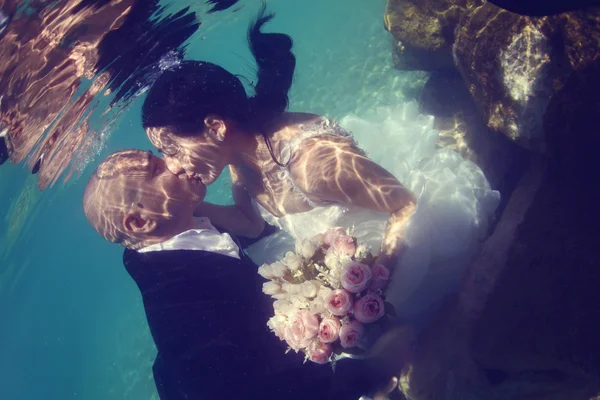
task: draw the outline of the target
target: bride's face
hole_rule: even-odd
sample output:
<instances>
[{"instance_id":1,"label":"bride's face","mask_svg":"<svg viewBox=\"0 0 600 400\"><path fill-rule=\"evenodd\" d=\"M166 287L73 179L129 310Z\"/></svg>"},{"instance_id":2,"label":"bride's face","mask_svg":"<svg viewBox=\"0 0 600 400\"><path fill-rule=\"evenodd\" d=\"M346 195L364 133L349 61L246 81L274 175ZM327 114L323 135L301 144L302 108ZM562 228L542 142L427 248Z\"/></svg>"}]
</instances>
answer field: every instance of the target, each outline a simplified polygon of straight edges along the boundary
<instances>
[{"instance_id":1,"label":"bride's face","mask_svg":"<svg viewBox=\"0 0 600 400\"><path fill-rule=\"evenodd\" d=\"M169 170L176 175L186 174L190 178L199 179L206 185L213 183L220 175L228 163L227 157L229 146L221 135L208 128L201 132L187 135L175 135L170 128L147 128L148 137L157 150L163 154Z\"/></svg>"}]
</instances>

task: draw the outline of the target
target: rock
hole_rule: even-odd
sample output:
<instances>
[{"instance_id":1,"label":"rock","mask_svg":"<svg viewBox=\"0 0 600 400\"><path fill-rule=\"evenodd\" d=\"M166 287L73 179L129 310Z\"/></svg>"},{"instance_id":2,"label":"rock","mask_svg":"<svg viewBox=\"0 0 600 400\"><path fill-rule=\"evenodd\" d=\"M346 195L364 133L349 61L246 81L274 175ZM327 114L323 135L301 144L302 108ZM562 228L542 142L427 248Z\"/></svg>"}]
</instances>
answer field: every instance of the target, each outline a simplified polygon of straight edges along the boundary
<instances>
[{"instance_id":1,"label":"rock","mask_svg":"<svg viewBox=\"0 0 600 400\"><path fill-rule=\"evenodd\" d=\"M480 109L490 128L504 134L531 149L540 149L544 142L542 121L545 108L552 93L552 75L550 60L552 46L547 32L548 18L533 19L508 12L488 3L475 10L457 31L454 55L457 66L463 76L468 89Z\"/></svg>"},{"instance_id":2,"label":"rock","mask_svg":"<svg viewBox=\"0 0 600 400\"><path fill-rule=\"evenodd\" d=\"M463 77L468 89L479 108L487 125L493 130L502 133L526 148L538 152L546 151L544 124L546 109L553 95L562 87L569 76L593 62L600 54L600 8L573 12L548 17L534 18L517 15L501 9L489 2L473 9L458 27L453 52L456 65Z\"/></svg>"},{"instance_id":3,"label":"rock","mask_svg":"<svg viewBox=\"0 0 600 400\"><path fill-rule=\"evenodd\" d=\"M393 56L396 67L400 69L419 69L434 71L457 68L485 123L493 131L501 133L525 148L537 152L548 152L544 129L547 107L553 96L560 90L571 75L585 69L600 57L600 7L542 17L530 17L512 13L487 2L472 0L443 0L439 1L389 0L384 19L386 29L393 34L395 42ZM453 113L453 119L441 124L450 126L462 124ZM449 116L433 114L445 118Z\"/></svg>"},{"instance_id":4,"label":"rock","mask_svg":"<svg viewBox=\"0 0 600 400\"><path fill-rule=\"evenodd\" d=\"M556 16L555 20L559 28L557 34L560 35L561 42L564 46L564 49L558 49L561 59L566 59L568 65L573 71L577 72L590 67L600 56L600 7L595 7L586 10L567 13Z\"/></svg>"},{"instance_id":5,"label":"rock","mask_svg":"<svg viewBox=\"0 0 600 400\"><path fill-rule=\"evenodd\" d=\"M551 137L561 138L566 146L558 148L546 162L546 167L532 201L514 233L506 252L505 262L473 328L471 344L472 356L483 365L506 372L510 376L525 374L538 381L561 382L564 390L567 383L595 389L584 395L561 397L571 399L587 399L598 392L600 373L600 351L596 343L600 333L600 311L597 306L600 301L600 273L600 257L596 248L600 238L596 225L600 218L600 192L592 182L596 179L597 150L600 146L600 137L591 131L600 108L600 97L598 93L600 69L594 68L586 78L568 82L566 87L582 99L571 108L561 111L560 101L550 105L549 111L556 112L556 121L565 120L552 128Z\"/></svg>"},{"instance_id":6,"label":"rock","mask_svg":"<svg viewBox=\"0 0 600 400\"><path fill-rule=\"evenodd\" d=\"M554 96L548 106L547 114L544 122L549 148L553 150L549 155L564 167L568 167L582 179L590 179L589 192L598 195L597 185L590 184L595 179L594 174L598 169L596 149L600 148L600 137L597 133L597 118L600 113L600 59L597 59L593 64L573 75L566 81L564 86Z\"/></svg>"},{"instance_id":7,"label":"rock","mask_svg":"<svg viewBox=\"0 0 600 400\"><path fill-rule=\"evenodd\" d=\"M394 40L393 54L396 67L402 70L422 70L431 71L449 68L453 68L451 50L454 39L454 31L459 21L466 12L473 7L482 3L482 0L388 0L384 21L385 28L392 33Z\"/></svg>"}]
</instances>

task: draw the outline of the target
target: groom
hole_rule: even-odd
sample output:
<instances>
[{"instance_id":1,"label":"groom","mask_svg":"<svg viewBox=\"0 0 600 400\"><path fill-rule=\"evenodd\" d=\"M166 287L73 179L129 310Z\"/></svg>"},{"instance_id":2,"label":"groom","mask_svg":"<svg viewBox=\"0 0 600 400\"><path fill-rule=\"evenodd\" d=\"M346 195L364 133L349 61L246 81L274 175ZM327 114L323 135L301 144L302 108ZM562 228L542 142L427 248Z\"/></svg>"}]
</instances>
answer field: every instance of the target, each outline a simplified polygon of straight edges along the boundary
<instances>
[{"instance_id":1,"label":"groom","mask_svg":"<svg viewBox=\"0 0 600 400\"><path fill-rule=\"evenodd\" d=\"M105 239L125 246L124 265L141 292L148 321L158 352L153 368L154 378L161 399L357 399L372 388L360 361L344 360L337 363L335 375L329 365L303 364L301 355L285 354L285 348L267 328L265 324L271 310L267 296L262 295L255 265L244 254L229 234L218 232L206 218L193 218L194 211L205 195L206 189L199 181L171 174L162 159L138 150L125 150L110 155L97 169L86 187L83 204L86 216L91 224ZM235 213L240 220L250 219L243 207L231 206L230 212Z\"/></svg>"}]
</instances>

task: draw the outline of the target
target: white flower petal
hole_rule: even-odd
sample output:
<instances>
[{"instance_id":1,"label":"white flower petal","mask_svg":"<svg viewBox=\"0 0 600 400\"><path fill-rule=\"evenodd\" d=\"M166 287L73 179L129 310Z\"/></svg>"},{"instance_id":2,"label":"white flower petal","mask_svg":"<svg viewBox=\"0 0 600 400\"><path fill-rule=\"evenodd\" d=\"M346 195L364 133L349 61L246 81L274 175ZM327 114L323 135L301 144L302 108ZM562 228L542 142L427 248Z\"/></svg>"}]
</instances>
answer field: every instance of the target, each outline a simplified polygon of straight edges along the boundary
<instances>
[{"instance_id":1,"label":"white flower petal","mask_svg":"<svg viewBox=\"0 0 600 400\"><path fill-rule=\"evenodd\" d=\"M280 293L281 289L281 287L278 283L271 281L267 282L265 282L262 287L263 294L264 293L268 295L272 295Z\"/></svg>"},{"instance_id":2,"label":"white flower petal","mask_svg":"<svg viewBox=\"0 0 600 400\"><path fill-rule=\"evenodd\" d=\"M274 278L273 271L270 265L268 264L264 264L258 268L258 274L262 276L263 278L270 279Z\"/></svg>"},{"instance_id":3,"label":"white flower petal","mask_svg":"<svg viewBox=\"0 0 600 400\"><path fill-rule=\"evenodd\" d=\"M297 270L303 266L303 262L301 258L296 254L292 252L287 252L283 261L288 268L292 271L296 271Z\"/></svg>"},{"instance_id":4,"label":"white flower petal","mask_svg":"<svg viewBox=\"0 0 600 400\"><path fill-rule=\"evenodd\" d=\"M288 269L284 263L278 261L274 263L270 266L274 277L280 277L278 278L284 277Z\"/></svg>"},{"instance_id":5,"label":"white flower petal","mask_svg":"<svg viewBox=\"0 0 600 400\"><path fill-rule=\"evenodd\" d=\"M287 282L282 285L282 290L291 295L295 295L300 293L300 286L296 284L288 283Z\"/></svg>"},{"instance_id":6,"label":"white flower petal","mask_svg":"<svg viewBox=\"0 0 600 400\"><path fill-rule=\"evenodd\" d=\"M315 297L317 294L317 288L315 284L311 281L306 281L299 285L300 287L300 294L304 296L304 297L311 298Z\"/></svg>"}]
</instances>

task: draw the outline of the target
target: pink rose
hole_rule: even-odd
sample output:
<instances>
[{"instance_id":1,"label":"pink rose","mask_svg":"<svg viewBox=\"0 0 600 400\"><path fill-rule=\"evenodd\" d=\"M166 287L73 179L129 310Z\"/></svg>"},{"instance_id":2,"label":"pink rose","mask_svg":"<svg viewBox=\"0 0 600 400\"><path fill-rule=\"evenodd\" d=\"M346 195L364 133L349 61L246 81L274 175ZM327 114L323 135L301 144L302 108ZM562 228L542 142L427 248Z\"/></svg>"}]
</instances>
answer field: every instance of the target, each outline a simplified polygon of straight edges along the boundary
<instances>
[{"instance_id":1,"label":"pink rose","mask_svg":"<svg viewBox=\"0 0 600 400\"><path fill-rule=\"evenodd\" d=\"M376 321L381 318L384 314L384 304L382 298L378 295L374 293L368 293L356 301L354 308L354 316L359 322L366 323L372 323Z\"/></svg>"},{"instance_id":2,"label":"pink rose","mask_svg":"<svg viewBox=\"0 0 600 400\"><path fill-rule=\"evenodd\" d=\"M331 243L331 248L340 256L347 256L351 257L355 255L356 248L354 240L351 236L343 235L335 237Z\"/></svg>"},{"instance_id":3,"label":"pink rose","mask_svg":"<svg viewBox=\"0 0 600 400\"><path fill-rule=\"evenodd\" d=\"M380 289L384 289L389 283L390 277L390 273L388 269L384 265L380 264L373 264L371 268L372 277L369 285L369 289L373 290Z\"/></svg>"},{"instance_id":4,"label":"pink rose","mask_svg":"<svg viewBox=\"0 0 600 400\"><path fill-rule=\"evenodd\" d=\"M364 334L364 327L359 321L354 320L349 323L342 325L340 329L340 342L343 348L348 348L355 347L363 336Z\"/></svg>"},{"instance_id":5,"label":"pink rose","mask_svg":"<svg viewBox=\"0 0 600 400\"><path fill-rule=\"evenodd\" d=\"M344 229L340 228L332 228L328 230L327 230L323 236L322 240L325 245L332 245L333 242L335 238L342 235L346 235L346 233Z\"/></svg>"},{"instance_id":6,"label":"pink rose","mask_svg":"<svg viewBox=\"0 0 600 400\"><path fill-rule=\"evenodd\" d=\"M353 301L350 293L343 289L339 289L331 292L325 299L325 308L334 315L339 316L345 316L352 309Z\"/></svg>"},{"instance_id":7,"label":"pink rose","mask_svg":"<svg viewBox=\"0 0 600 400\"><path fill-rule=\"evenodd\" d=\"M319 328L319 324L317 316L307 310L301 310L296 312L293 318L289 321L284 329L284 336L291 348L297 351L308 346L313 338L317 335Z\"/></svg>"},{"instance_id":8,"label":"pink rose","mask_svg":"<svg viewBox=\"0 0 600 400\"><path fill-rule=\"evenodd\" d=\"M352 293L358 293L366 289L372 275L370 267L367 265L354 262L350 262L342 269L341 278L341 285L347 290Z\"/></svg>"},{"instance_id":9,"label":"pink rose","mask_svg":"<svg viewBox=\"0 0 600 400\"><path fill-rule=\"evenodd\" d=\"M319 334L318 334L320 342L325 343L331 343L339 338L340 323L337 318L325 318L321 323L319 329Z\"/></svg>"},{"instance_id":10,"label":"pink rose","mask_svg":"<svg viewBox=\"0 0 600 400\"><path fill-rule=\"evenodd\" d=\"M309 359L313 362L320 364L324 364L328 362L333 352L331 344L326 343L318 342L313 345L309 351Z\"/></svg>"}]
</instances>

